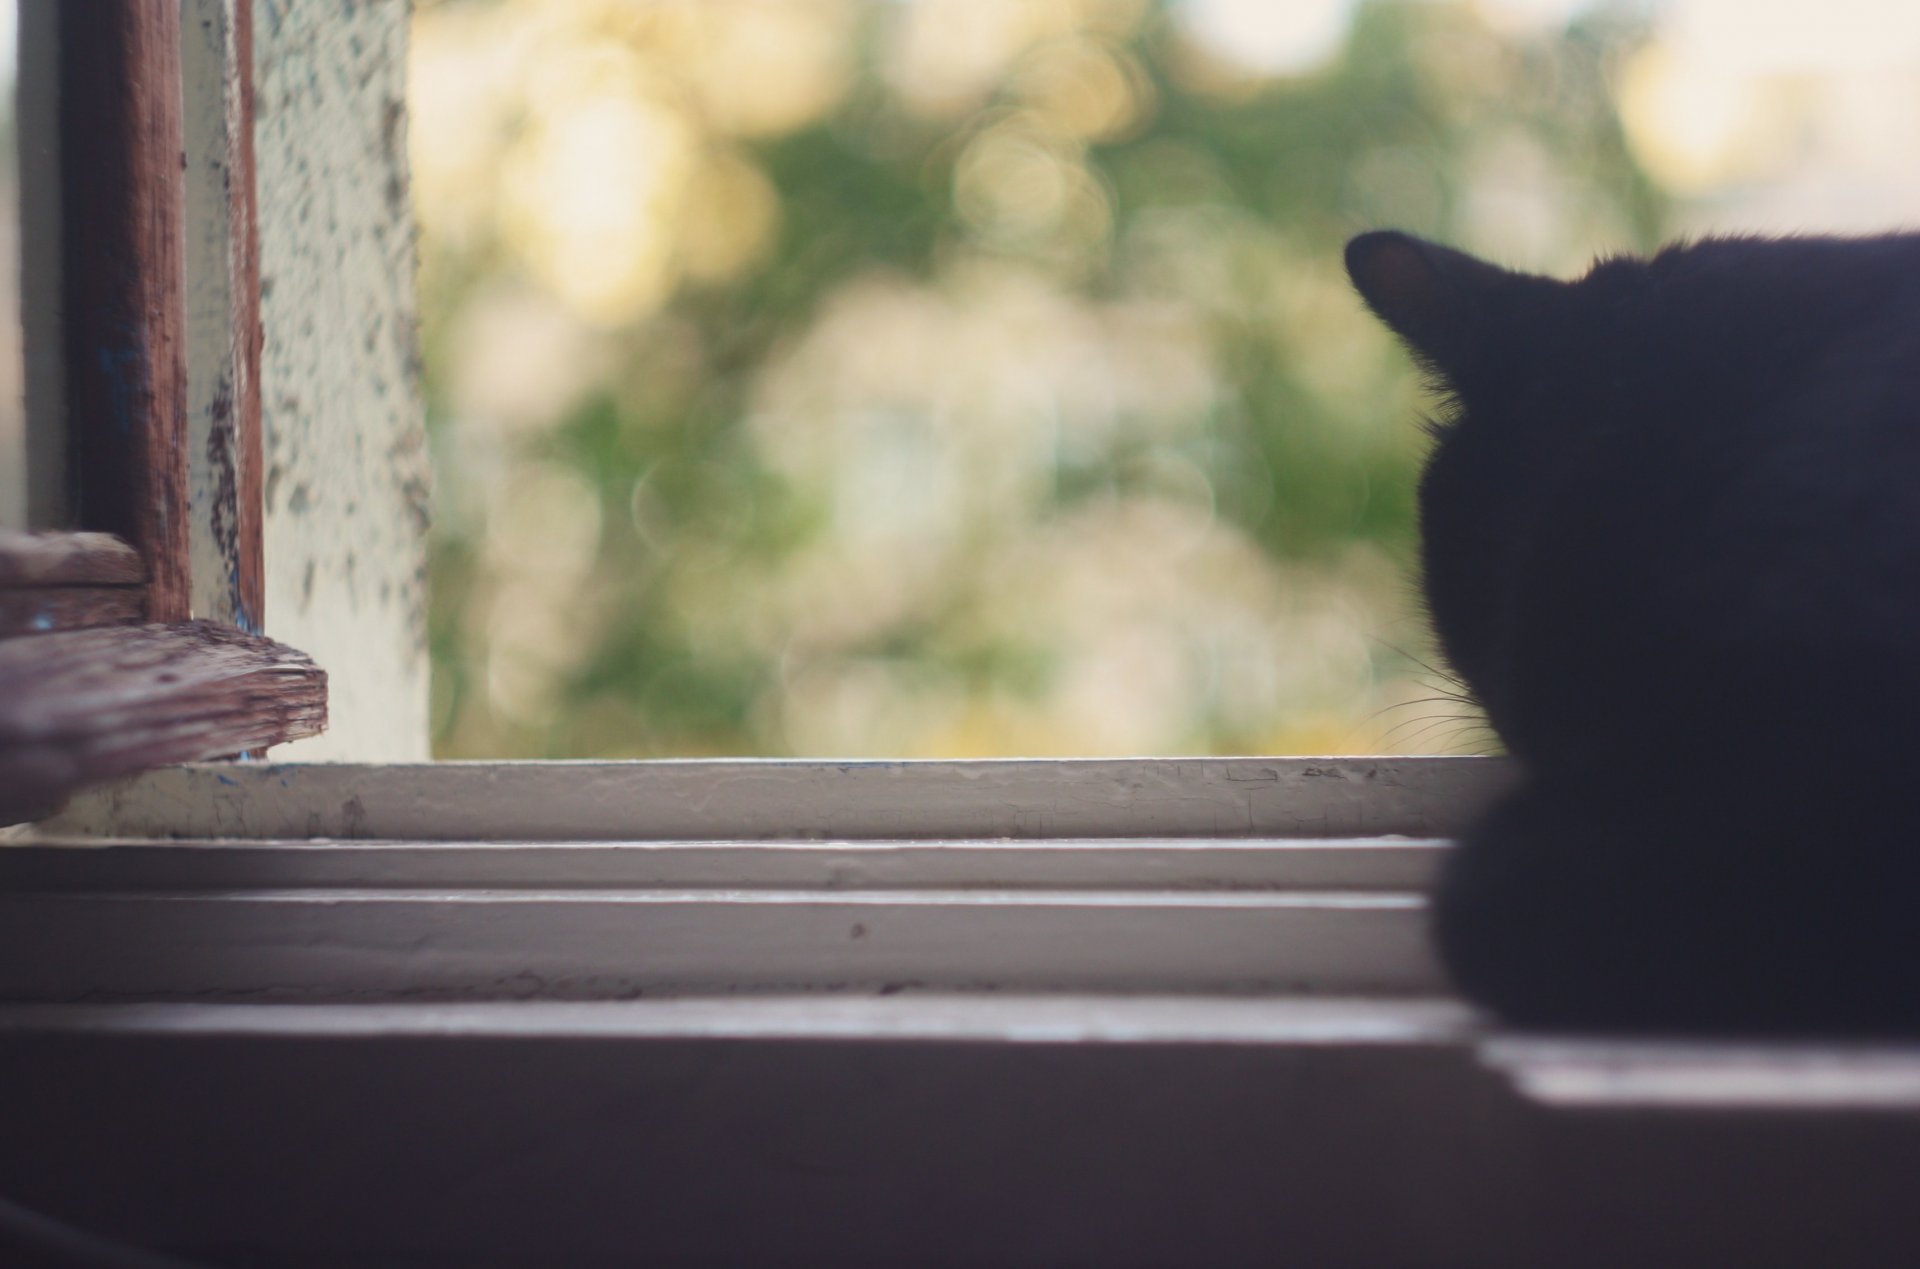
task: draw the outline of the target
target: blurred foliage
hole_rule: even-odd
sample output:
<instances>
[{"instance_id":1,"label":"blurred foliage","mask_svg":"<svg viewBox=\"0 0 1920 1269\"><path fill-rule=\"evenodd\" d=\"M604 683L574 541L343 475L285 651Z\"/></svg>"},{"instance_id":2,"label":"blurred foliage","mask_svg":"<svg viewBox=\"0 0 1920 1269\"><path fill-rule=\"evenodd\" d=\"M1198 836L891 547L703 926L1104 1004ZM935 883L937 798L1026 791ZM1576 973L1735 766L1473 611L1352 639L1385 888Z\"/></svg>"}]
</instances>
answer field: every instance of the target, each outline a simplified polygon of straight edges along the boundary
<instances>
[{"instance_id":1,"label":"blurred foliage","mask_svg":"<svg viewBox=\"0 0 1920 1269\"><path fill-rule=\"evenodd\" d=\"M1565 270L1599 250L1650 246L1667 211L1626 150L1608 88L1610 69L1642 32L1603 6L1565 24L1502 28L1463 3L1332 4L1342 38L1310 58L1278 38L1252 63L1207 24L1227 2L930 0L896 3L473 0L424 6L416 26L413 148L423 236L422 304L439 495L431 584L437 742L442 756L1325 752L1445 748L1454 729L1425 686L1422 628L1408 582L1420 398L1404 360L1348 294L1338 260L1348 234L1387 224L1442 238L1519 266Z\"/></svg>"}]
</instances>

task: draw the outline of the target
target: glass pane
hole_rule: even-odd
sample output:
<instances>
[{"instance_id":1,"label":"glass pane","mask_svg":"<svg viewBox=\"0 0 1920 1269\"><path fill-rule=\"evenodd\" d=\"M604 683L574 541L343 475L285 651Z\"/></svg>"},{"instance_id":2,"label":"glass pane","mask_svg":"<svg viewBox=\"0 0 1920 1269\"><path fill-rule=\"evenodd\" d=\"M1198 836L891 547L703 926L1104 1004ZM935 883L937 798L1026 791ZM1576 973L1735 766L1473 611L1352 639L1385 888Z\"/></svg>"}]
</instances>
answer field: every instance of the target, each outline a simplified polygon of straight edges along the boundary
<instances>
[{"instance_id":1,"label":"glass pane","mask_svg":"<svg viewBox=\"0 0 1920 1269\"><path fill-rule=\"evenodd\" d=\"M423 249L422 305L438 486L432 593L439 749L444 756L1189 754L1442 750L1474 739L1432 675L1410 586L1413 487L1424 444L1411 368L1347 291L1339 249L1351 230L1390 222L1544 267L1574 264L1597 247L1648 243L1664 208L1618 145L1602 69L1640 34L1625 17L1497 25L1473 5L979 0L686 4L492 0L422 6L413 41L411 143Z\"/></svg>"},{"instance_id":2,"label":"glass pane","mask_svg":"<svg viewBox=\"0 0 1920 1269\"><path fill-rule=\"evenodd\" d=\"M1347 291L1340 246L1356 230L1394 225L1519 266L1565 272L1682 229L1773 224L1911 220L1920 41L1906 0L1593 2L1574 0L1065 0L451 1L420 6L413 41L411 141L423 252L421 295L437 479L432 608L437 743L444 756L1192 754L1474 750L1484 739L1434 670L1411 582L1422 394L1407 361Z\"/></svg>"}]
</instances>

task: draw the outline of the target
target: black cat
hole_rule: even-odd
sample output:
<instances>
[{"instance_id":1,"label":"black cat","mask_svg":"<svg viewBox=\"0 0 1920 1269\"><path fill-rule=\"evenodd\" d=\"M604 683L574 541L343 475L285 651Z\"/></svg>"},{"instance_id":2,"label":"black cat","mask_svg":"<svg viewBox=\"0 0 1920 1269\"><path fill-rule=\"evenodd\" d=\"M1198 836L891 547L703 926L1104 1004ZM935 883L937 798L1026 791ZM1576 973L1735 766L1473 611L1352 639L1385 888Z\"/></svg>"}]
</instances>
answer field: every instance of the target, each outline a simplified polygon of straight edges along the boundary
<instances>
[{"instance_id":1,"label":"black cat","mask_svg":"<svg viewBox=\"0 0 1920 1269\"><path fill-rule=\"evenodd\" d=\"M1920 1032L1920 608L1920 236L1705 240L1640 259L1606 259L1574 283L1517 273L1397 232L1358 236L1345 255L1354 286L1447 393L1420 493L1425 595L1442 648L1523 770L1523 783L1452 852L1435 896L1433 932L1442 959L1465 994L1520 1025L1762 1032Z\"/></svg>"}]
</instances>

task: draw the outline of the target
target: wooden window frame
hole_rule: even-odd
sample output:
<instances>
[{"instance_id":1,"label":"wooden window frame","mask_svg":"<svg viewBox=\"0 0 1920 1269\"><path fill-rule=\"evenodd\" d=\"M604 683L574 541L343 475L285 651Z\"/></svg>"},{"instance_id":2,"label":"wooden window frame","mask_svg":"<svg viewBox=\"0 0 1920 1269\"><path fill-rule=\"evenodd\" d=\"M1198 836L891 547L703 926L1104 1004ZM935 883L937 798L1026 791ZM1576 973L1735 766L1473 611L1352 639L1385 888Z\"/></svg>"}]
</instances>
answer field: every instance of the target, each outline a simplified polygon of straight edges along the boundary
<instances>
[{"instance_id":1,"label":"wooden window frame","mask_svg":"<svg viewBox=\"0 0 1920 1269\"><path fill-rule=\"evenodd\" d=\"M251 752L325 727L325 675L298 651L264 638L259 297L251 103L251 4L246 0L104 0L88 5L22 5L22 115L53 135L52 146L23 145L23 321L34 509L69 532L0 535L0 823L45 812L74 787L162 764Z\"/></svg>"}]
</instances>

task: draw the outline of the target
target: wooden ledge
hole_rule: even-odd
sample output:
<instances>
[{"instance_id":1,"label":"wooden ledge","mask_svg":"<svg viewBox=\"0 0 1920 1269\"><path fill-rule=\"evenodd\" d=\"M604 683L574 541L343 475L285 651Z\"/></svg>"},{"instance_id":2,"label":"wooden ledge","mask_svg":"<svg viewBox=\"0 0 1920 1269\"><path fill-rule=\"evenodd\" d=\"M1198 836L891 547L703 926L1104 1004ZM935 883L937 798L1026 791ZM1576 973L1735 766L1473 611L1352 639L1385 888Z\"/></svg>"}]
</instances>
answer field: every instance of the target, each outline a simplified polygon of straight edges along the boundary
<instances>
[{"instance_id":1,"label":"wooden ledge","mask_svg":"<svg viewBox=\"0 0 1920 1269\"><path fill-rule=\"evenodd\" d=\"M0 641L0 823L16 822L52 810L79 786L149 768L252 750L319 733L326 726L326 675L305 654L274 641L207 622L96 627Z\"/></svg>"}]
</instances>

